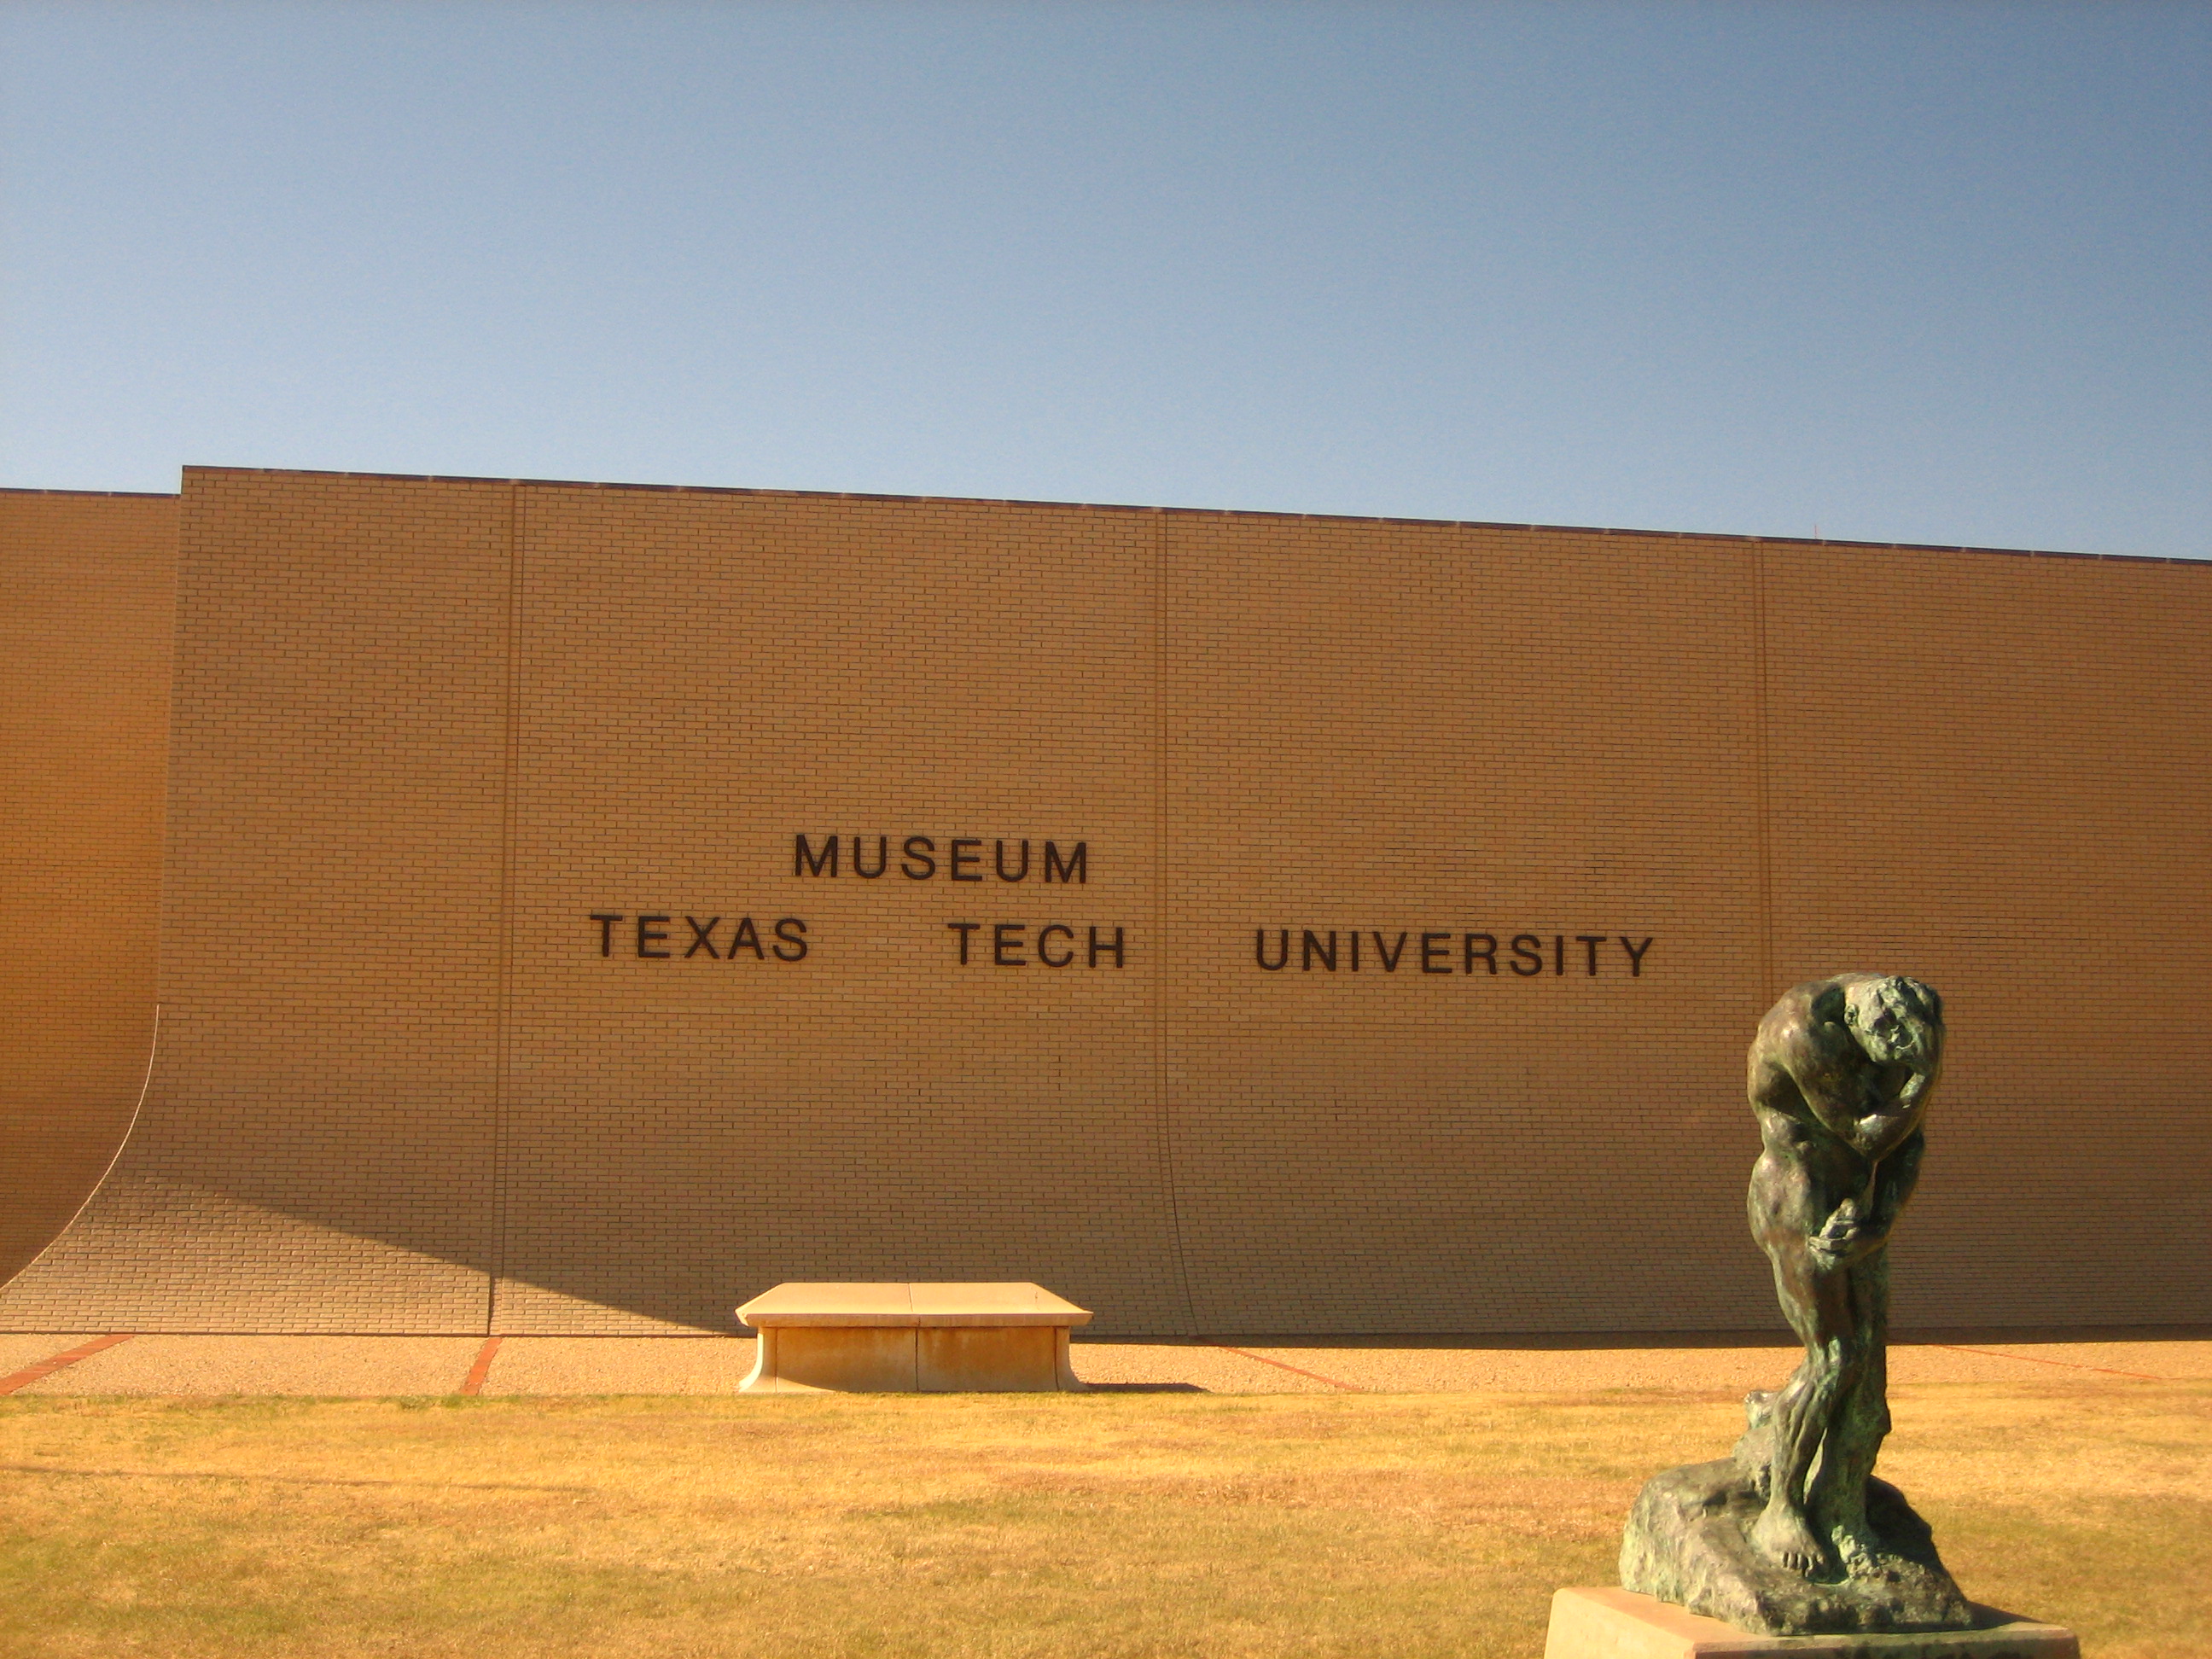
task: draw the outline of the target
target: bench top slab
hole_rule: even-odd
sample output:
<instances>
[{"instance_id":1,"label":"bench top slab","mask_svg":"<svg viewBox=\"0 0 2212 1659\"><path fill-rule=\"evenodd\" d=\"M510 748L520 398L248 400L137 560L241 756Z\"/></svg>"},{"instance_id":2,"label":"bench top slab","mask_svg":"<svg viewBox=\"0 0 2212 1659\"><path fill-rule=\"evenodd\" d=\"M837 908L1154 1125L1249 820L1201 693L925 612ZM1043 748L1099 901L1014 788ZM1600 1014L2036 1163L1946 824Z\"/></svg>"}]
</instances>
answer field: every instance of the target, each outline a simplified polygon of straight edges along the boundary
<instances>
[{"instance_id":1,"label":"bench top slab","mask_svg":"<svg viewBox=\"0 0 2212 1659\"><path fill-rule=\"evenodd\" d=\"M786 1282L738 1308L740 1322L755 1328L793 1327L842 1327L859 1328L1079 1326L1089 1322L1093 1315L1032 1283L921 1283L912 1284Z\"/></svg>"}]
</instances>

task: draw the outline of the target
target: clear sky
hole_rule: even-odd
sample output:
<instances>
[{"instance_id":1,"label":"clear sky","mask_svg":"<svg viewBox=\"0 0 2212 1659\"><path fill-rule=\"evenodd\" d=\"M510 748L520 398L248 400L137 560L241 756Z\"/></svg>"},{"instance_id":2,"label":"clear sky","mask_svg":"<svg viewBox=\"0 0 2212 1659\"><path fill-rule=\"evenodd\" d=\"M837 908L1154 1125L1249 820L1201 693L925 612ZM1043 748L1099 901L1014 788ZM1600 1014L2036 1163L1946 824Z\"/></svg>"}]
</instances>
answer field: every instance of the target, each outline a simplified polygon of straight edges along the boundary
<instances>
[{"instance_id":1,"label":"clear sky","mask_svg":"<svg viewBox=\"0 0 2212 1659\"><path fill-rule=\"evenodd\" d=\"M183 462L1206 506L2212 556L2212 4L36 4L0 7L0 484L167 490Z\"/></svg>"}]
</instances>

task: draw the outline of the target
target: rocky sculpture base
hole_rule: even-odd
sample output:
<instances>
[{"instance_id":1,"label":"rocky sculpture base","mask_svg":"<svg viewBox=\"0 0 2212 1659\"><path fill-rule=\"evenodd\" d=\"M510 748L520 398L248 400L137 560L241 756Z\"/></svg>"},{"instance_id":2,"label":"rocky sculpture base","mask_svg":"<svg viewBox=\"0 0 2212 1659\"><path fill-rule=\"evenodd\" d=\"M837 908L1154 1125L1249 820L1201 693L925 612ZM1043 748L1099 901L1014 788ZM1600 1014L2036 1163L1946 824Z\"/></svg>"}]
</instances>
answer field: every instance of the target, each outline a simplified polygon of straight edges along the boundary
<instances>
[{"instance_id":1,"label":"rocky sculpture base","mask_svg":"<svg viewBox=\"0 0 2212 1659\"><path fill-rule=\"evenodd\" d=\"M1767 1635L1929 1632L1972 1629L1978 1616L1936 1555L1930 1529L1895 1487L1876 1479L1868 1482L1868 1518L1877 1538L1877 1549L1832 1580L1809 1579L1769 1560L1749 1543L1748 1530L1765 1507L1753 1477L1733 1458L1672 1469L1652 1479L1638 1497L1625 1532L1620 1560L1621 1586L1747 1631Z\"/></svg>"}]
</instances>

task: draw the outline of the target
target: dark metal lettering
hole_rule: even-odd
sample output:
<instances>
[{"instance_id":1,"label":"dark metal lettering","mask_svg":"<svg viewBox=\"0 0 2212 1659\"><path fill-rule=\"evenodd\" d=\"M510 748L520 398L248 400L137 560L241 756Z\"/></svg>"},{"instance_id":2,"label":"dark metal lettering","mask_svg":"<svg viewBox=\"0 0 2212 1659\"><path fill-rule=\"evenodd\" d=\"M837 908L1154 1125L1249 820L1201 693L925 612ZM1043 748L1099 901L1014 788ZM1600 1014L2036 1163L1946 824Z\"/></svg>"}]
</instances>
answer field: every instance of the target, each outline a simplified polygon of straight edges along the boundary
<instances>
[{"instance_id":1,"label":"dark metal lettering","mask_svg":"<svg viewBox=\"0 0 2212 1659\"><path fill-rule=\"evenodd\" d=\"M1120 969L1125 966L1123 953L1124 931L1121 926L1115 927L1112 942L1102 945L1097 927L1088 927L1088 966L1095 968L1103 951L1109 951L1113 954L1115 968Z\"/></svg>"},{"instance_id":2,"label":"dark metal lettering","mask_svg":"<svg viewBox=\"0 0 2212 1659\"><path fill-rule=\"evenodd\" d=\"M839 838L834 835L828 837L824 847L818 854L811 848L807 836L802 834L794 836L793 876L808 874L837 876L839 862Z\"/></svg>"},{"instance_id":3,"label":"dark metal lettering","mask_svg":"<svg viewBox=\"0 0 2212 1659\"><path fill-rule=\"evenodd\" d=\"M733 960L739 949L750 947L757 960L766 960L760 938L753 921L749 915L741 919L726 956L730 959Z\"/></svg>"},{"instance_id":4,"label":"dark metal lettering","mask_svg":"<svg viewBox=\"0 0 2212 1659\"><path fill-rule=\"evenodd\" d=\"M795 962L804 959L808 952L809 945L804 936L807 930L805 923L799 918L787 917L778 921L774 928L775 936L782 942L773 947L775 955L781 960ZM784 946L787 944L796 948L787 952Z\"/></svg>"},{"instance_id":5,"label":"dark metal lettering","mask_svg":"<svg viewBox=\"0 0 2212 1659\"><path fill-rule=\"evenodd\" d=\"M1059 968L1069 965L1074 958L1073 945L1074 936L1073 928L1059 924L1050 924L1040 930L1036 944L1037 960L1048 967ZM1061 935L1070 941L1070 949L1062 956L1055 957L1048 953L1047 942L1054 934Z\"/></svg>"},{"instance_id":6,"label":"dark metal lettering","mask_svg":"<svg viewBox=\"0 0 2212 1659\"><path fill-rule=\"evenodd\" d=\"M669 951L647 949L648 942L665 941L669 936L667 932L649 927L650 923L665 923L672 920L670 915L640 915L635 921L635 954L641 958L665 958L672 956Z\"/></svg>"},{"instance_id":7,"label":"dark metal lettering","mask_svg":"<svg viewBox=\"0 0 2212 1659\"><path fill-rule=\"evenodd\" d=\"M1048 840L1045 842L1042 879L1046 882L1087 884L1087 841L1075 842L1065 863L1061 860L1056 844Z\"/></svg>"},{"instance_id":8,"label":"dark metal lettering","mask_svg":"<svg viewBox=\"0 0 2212 1659\"><path fill-rule=\"evenodd\" d=\"M1003 839L994 842L994 868L998 877L1002 882L1021 882L1026 878L1029 870L1030 857L1030 842L1024 838L1019 843L1021 853L1021 865L1015 873L1009 875L1004 868L1004 853L1006 843Z\"/></svg>"},{"instance_id":9,"label":"dark metal lettering","mask_svg":"<svg viewBox=\"0 0 2212 1659\"><path fill-rule=\"evenodd\" d=\"M719 916L710 919L703 927L694 918L687 915L684 919L691 931L692 939L684 956L687 960L703 947L712 960L720 960L720 955L712 943L711 936L721 920Z\"/></svg>"},{"instance_id":10,"label":"dark metal lettering","mask_svg":"<svg viewBox=\"0 0 2212 1659\"><path fill-rule=\"evenodd\" d=\"M968 854L962 850L965 848L980 848L982 843L980 838L954 838L949 843L950 856L949 871L950 878L956 882L981 882L984 878L979 873L963 873L969 866L980 864L980 853Z\"/></svg>"},{"instance_id":11,"label":"dark metal lettering","mask_svg":"<svg viewBox=\"0 0 2212 1659\"><path fill-rule=\"evenodd\" d=\"M948 922L945 927L959 934L959 951L958 961L961 965L968 965L969 959L969 936L981 926L979 922Z\"/></svg>"},{"instance_id":12,"label":"dark metal lettering","mask_svg":"<svg viewBox=\"0 0 2212 1659\"><path fill-rule=\"evenodd\" d=\"M935 845L933 838L921 836L909 836L902 845L903 858L901 868L902 875L910 879L927 880L936 874L937 862L933 855ZM917 862L921 866L919 869L914 867Z\"/></svg>"},{"instance_id":13,"label":"dark metal lettering","mask_svg":"<svg viewBox=\"0 0 2212 1659\"><path fill-rule=\"evenodd\" d=\"M864 867L861 856L862 837L856 835L852 837L852 865L854 874L868 880L878 878L884 873L888 860L887 846L888 836L880 835L877 837L878 855L877 867L872 872Z\"/></svg>"},{"instance_id":14,"label":"dark metal lettering","mask_svg":"<svg viewBox=\"0 0 2212 1659\"><path fill-rule=\"evenodd\" d=\"M1026 932L1026 924L999 923L993 926L994 938L993 944L994 965L1018 966L1027 965L1027 959L1018 954L1024 941L1019 936ZM1010 950L1017 953L1010 956Z\"/></svg>"},{"instance_id":15,"label":"dark metal lettering","mask_svg":"<svg viewBox=\"0 0 2212 1659\"><path fill-rule=\"evenodd\" d=\"M1411 939L1418 939L1418 968L1422 974L1497 976L1500 971L1500 936L1486 931L1397 933L1395 936L1373 929L1370 933L1379 972L1396 973ZM1363 972L1367 962L1367 943L1359 930L1262 928L1254 929L1254 962L1262 971L1280 972L1289 968L1295 934L1300 972ZM1567 976L1566 945L1570 939L1583 947L1583 977L1602 977L1601 949L1612 936L1599 934L1552 934L1547 951L1545 935L1524 933L1512 935L1505 963L1517 977ZM1616 936L1629 959L1631 976L1641 977L1643 963L1655 939ZM1455 937L1458 963L1453 964ZM1040 953L1045 935L1039 933Z\"/></svg>"},{"instance_id":16,"label":"dark metal lettering","mask_svg":"<svg viewBox=\"0 0 2212 1659\"><path fill-rule=\"evenodd\" d=\"M611 944L612 926L626 919L625 915L609 913L591 913L590 919L600 924L600 954L604 958L611 955Z\"/></svg>"}]
</instances>

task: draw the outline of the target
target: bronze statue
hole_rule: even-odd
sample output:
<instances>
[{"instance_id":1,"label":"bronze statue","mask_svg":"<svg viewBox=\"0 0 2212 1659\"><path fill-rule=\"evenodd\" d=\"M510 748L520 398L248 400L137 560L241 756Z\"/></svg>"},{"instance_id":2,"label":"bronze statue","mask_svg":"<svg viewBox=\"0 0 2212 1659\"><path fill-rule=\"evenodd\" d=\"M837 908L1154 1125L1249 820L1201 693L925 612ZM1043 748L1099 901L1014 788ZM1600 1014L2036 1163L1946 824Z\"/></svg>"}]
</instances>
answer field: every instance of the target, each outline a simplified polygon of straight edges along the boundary
<instances>
[{"instance_id":1,"label":"bronze statue","mask_svg":"<svg viewBox=\"0 0 2212 1659\"><path fill-rule=\"evenodd\" d=\"M1974 1613L1940 1562L1926 1523L1871 1470L1890 1423L1887 1407L1887 1240L1917 1180L1923 1146L1922 1127L1940 1072L1944 1039L1941 1000L1930 988L1910 978L1852 972L1801 985L1788 992L1762 1019L1749 1054L1748 1092L1764 1141L1747 1199L1751 1230L1771 1261L1783 1313L1805 1346L1805 1359L1781 1389L1747 1399L1747 1429L1731 1459L1668 1471L1649 1482L1631 1514L1621 1557L1622 1584L1757 1632L1780 1634L1968 1628Z\"/></svg>"},{"instance_id":2,"label":"bronze statue","mask_svg":"<svg viewBox=\"0 0 2212 1659\"><path fill-rule=\"evenodd\" d=\"M1834 1560L1848 1565L1869 1554L1865 1486L1889 1423L1887 1407L1887 1237L1917 1180L1924 1144L1920 1127L1940 1072L1943 1035L1940 1000L1930 988L1908 978L1853 973L1794 988L1763 1018L1750 1051L1748 1091L1765 1146L1751 1177L1747 1204L1753 1233L1771 1261L1782 1311L1807 1349L1804 1361L1778 1394L1753 1398L1771 1449L1760 1483L1767 1501L1751 1540L1769 1559L1809 1577Z\"/></svg>"}]
</instances>

